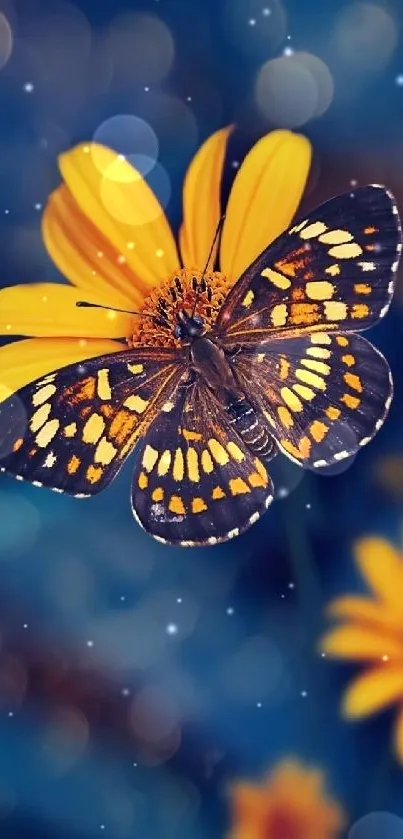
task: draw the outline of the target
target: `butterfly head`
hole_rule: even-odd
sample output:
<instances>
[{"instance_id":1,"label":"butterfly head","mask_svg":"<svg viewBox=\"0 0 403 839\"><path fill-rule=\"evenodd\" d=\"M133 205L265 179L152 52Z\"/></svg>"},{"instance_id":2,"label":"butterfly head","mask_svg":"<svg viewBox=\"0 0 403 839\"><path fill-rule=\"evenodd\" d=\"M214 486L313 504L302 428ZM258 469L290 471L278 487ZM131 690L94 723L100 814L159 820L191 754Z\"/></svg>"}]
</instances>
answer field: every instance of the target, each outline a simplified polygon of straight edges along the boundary
<instances>
[{"instance_id":1,"label":"butterfly head","mask_svg":"<svg viewBox=\"0 0 403 839\"><path fill-rule=\"evenodd\" d=\"M205 328L203 318L198 315L189 315L184 309L180 309L177 315L178 322L174 330L175 337L184 340L190 340L201 336Z\"/></svg>"}]
</instances>

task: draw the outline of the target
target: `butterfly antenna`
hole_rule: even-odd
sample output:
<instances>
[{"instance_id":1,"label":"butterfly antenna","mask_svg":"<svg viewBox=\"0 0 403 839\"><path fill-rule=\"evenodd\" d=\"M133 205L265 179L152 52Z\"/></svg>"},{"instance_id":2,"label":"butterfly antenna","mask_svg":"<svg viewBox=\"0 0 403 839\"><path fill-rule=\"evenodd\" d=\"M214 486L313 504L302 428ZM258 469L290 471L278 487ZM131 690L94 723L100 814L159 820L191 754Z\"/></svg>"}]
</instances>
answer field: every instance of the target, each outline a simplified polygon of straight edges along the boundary
<instances>
[{"instance_id":1,"label":"butterfly antenna","mask_svg":"<svg viewBox=\"0 0 403 839\"><path fill-rule=\"evenodd\" d=\"M96 308L103 309L115 312L123 313L148 317L152 319L159 325L161 325L161 318L157 316L147 312L141 312L125 310L118 308L114 307L110 307L100 304L95 304L90 302L84 301L79 301L75 303L77 307L90 308Z\"/></svg>"},{"instance_id":2,"label":"butterfly antenna","mask_svg":"<svg viewBox=\"0 0 403 839\"><path fill-rule=\"evenodd\" d=\"M216 229L213 240L207 260L205 267L202 273L201 279L198 285L193 308L191 315L193 319L197 306L201 290L201 285L208 268L217 240L220 234L225 220L226 215L224 212L221 216Z\"/></svg>"}]
</instances>

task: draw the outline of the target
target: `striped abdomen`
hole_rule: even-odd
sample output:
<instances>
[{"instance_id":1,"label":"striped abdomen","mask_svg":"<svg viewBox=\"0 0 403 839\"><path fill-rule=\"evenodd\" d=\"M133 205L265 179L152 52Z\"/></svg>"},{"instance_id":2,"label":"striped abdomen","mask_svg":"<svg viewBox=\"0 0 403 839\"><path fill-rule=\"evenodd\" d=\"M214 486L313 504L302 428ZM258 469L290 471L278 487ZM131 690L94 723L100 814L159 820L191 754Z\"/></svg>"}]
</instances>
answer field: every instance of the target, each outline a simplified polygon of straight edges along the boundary
<instances>
[{"instance_id":1,"label":"striped abdomen","mask_svg":"<svg viewBox=\"0 0 403 839\"><path fill-rule=\"evenodd\" d=\"M272 438L265 420L261 414L256 412L244 397L235 401L228 406L228 411L230 415L230 421L235 427L237 432L251 451L261 457L269 457L275 455L275 444Z\"/></svg>"}]
</instances>

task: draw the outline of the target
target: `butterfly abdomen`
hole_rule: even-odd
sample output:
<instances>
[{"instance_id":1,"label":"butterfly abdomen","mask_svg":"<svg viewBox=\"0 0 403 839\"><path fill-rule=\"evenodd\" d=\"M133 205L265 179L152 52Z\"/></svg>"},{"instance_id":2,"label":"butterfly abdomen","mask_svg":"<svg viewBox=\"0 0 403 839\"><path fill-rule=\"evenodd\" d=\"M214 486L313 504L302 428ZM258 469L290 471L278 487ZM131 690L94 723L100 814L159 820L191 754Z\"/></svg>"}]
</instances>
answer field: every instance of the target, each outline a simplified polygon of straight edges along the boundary
<instances>
[{"instance_id":1,"label":"butterfly abdomen","mask_svg":"<svg viewBox=\"0 0 403 839\"><path fill-rule=\"evenodd\" d=\"M274 443L265 420L250 404L244 396L229 404L228 410L230 417L230 422L235 428L237 432L251 451L261 457L268 457L274 455Z\"/></svg>"}]
</instances>

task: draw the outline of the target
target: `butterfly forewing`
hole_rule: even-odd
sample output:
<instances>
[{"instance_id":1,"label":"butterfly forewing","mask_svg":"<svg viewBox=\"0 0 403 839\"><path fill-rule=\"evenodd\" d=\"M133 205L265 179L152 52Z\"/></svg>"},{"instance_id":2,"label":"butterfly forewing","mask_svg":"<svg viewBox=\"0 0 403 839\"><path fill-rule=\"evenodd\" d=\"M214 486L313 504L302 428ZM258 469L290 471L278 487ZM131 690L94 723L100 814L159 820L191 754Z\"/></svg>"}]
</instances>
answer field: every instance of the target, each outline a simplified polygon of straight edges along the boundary
<instances>
[{"instance_id":1,"label":"butterfly forewing","mask_svg":"<svg viewBox=\"0 0 403 839\"><path fill-rule=\"evenodd\" d=\"M282 235L258 257L233 288L223 306L217 320L217 333L224 344L257 344L276 336L292 336L320 330L360 331L372 325L385 314L392 298L401 248L401 231L397 207L392 195L382 187L368 186L330 200Z\"/></svg>"},{"instance_id":2,"label":"butterfly forewing","mask_svg":"<svg viewBox=\"0 0 403 839\"><path fill-rule=\"evenodd\" d=\"M169 400L186 372L185 357L180 351L159 349L136 349L96 358L72 365L50 374L18 391L0 404L0 469L17 477L39 485L76 495L89 495L99 492L111 481L140 437Z\"/></svg>"},{"instance_id":3,"label":"butterfly forewing","mask_svg":"<svg viewBox=\"0 0 403 839\"><path fill-rule=\"evenodd\" d=\"M323 467L353 455L372 438L383 422L392 398L392 381L388 364L380 353L363 337L352 333L315 333L305 336L263 343L256 351L242 351L235 357L234 364L241 383L252 402L263 411L278 444L287 455L304 466Z\"/></svg>"},{"instance_id":4,"label":"butterfly forewing","mask_svg":"<svg viewBox=\"0 0 403 839\"><path fill-rule=\"evenodd\" d=\"M264 464L247 448L230 423L229 415L202 381L198 380L186 388L178 389L175 402L170 413L162 412L150 428L139 448L133 481L132 502L135 516L144 529L160 540L182 545L208 545L223 541L237 535L251 525L269 505L272 499L273 488Z\"/></svg>"}]
</instances>

